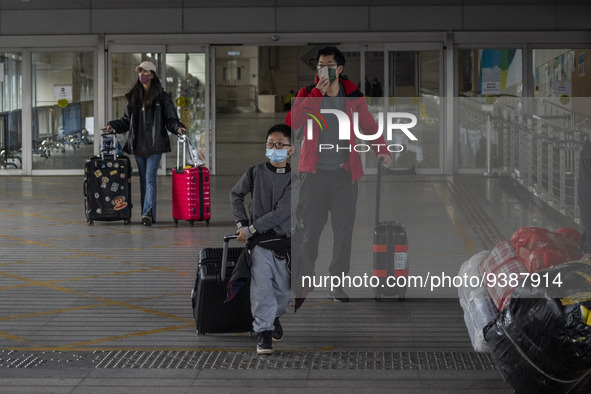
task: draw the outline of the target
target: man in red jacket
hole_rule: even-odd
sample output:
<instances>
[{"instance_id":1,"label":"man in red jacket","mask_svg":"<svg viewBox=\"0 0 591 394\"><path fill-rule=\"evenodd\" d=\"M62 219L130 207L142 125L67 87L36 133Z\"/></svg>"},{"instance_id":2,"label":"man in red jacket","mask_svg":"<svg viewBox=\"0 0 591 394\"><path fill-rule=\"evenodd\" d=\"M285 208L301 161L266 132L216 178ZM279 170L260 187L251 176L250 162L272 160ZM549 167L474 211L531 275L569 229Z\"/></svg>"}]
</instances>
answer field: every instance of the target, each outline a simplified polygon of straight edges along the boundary
<instances>
[{"instance_id":1,"label":"man in red jacket","mask_svg":"<svg viewBox=\"0 0 591 394\"><path fill-rule=\"evenodd\" d=\"M358 193L357 181L363 174L361 159L356 149L357 139L353 130L356 123L362 133L370 135L376 134L378 126L368 109L364 96L355 84L342 76L346 59L341 51L335 47L327 47L320 50L317 55L317 73L314 84L303 88L298 92L294 105L286 117L286 124L291 126L293 131L303 127L300 155L298 170L300 174L300 188L298 214L302 232L301 251L305 253L308 261L315 262L318 256L319 240L330 211L332 228L334 233L332 260L329 269L329 275L341 277L349 272L352 239ZM383 158L386 165L392 160L383 137L379 137L364 146L371 146L376 153L378 159ZM329 291L329 297L336 301L348 302L349 298L341 286ZM342 139L341 120L337 114L348 117L349 128L346 139ZM355 122L353 114L359 114Z\"/></svg>"}]
</instances>

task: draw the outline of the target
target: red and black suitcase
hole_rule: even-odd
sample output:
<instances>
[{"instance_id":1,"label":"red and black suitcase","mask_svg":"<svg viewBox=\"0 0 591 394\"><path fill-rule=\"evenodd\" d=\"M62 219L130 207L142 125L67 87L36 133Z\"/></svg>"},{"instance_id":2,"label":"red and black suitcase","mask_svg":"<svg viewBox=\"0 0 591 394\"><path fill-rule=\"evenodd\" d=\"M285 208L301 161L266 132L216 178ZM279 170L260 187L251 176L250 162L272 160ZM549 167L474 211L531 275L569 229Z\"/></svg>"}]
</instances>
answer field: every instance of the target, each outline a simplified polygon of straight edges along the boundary
<instances>
[{"instance_id":1,"label":"red and black suitcase","mask_svg":"<svg viewBox=\"0 0 591 394\"><path fill-rule=\"evenodd\" d=\"M389 297L399 297L400 301L404 300L406 294L408 274L408 238L405 226L401 223L394 221L379 221L380 199L380 195L382 171L382 163L380 159L378 163L377 178L375 226L374 230L373 249L373 276L379 277L379 285L373 289L376 300L380 300L382 296Z\"/></svg>"},{"instance_id":2,"label":"red and black suitcase","mask_svg":"<svg viewBox=\"0 0 591 394\"><path fill-rule=\"evenodd\" d=\"M179 136L177 143L177 165L172 172L172 214L176 226L179 220L184 220L189 221L192 226L195 221L205 221L208 226L211 217L210 204L210 177L208 168L202 165L194 167L185 165L185 148L186 136ZM181 150L182 148L183 162L182 168L180 165L180 160Z\"/></svg>"},{"instance_id":3,"label":"red and black suitcase","mask_svg":"<svg viewBox=\"0 0 591 394\"><path fill-rule=\"evenodd\" d=\"M229 239L236 239L235 235L224 237L224 248L205 248L200 251L196 279L191 295L193 311L197 333L202 335L208 333L224 333L251 332L253 319L251 311L250 296L250 288L248 282L230 301L225 302L227 294L227 285L235 265L244 247L228 247Z\"/></svg>"},{"instance_id":4,"label":"red and black suitcase","mask_svg":"<svg viewBox=\"0 0 591 394\"><path fill-rule=\"evenodd\" d=\"M88 225L93 225L95 221L112 221L123 220L125 224L130 224L132 212L131 185L132 168L130 159L126 156L117 153L117 141L114 133L101 135L101 151L99 155L89 156L85 162L84 185L85 213Z\"/></svg>"}]
</instances>

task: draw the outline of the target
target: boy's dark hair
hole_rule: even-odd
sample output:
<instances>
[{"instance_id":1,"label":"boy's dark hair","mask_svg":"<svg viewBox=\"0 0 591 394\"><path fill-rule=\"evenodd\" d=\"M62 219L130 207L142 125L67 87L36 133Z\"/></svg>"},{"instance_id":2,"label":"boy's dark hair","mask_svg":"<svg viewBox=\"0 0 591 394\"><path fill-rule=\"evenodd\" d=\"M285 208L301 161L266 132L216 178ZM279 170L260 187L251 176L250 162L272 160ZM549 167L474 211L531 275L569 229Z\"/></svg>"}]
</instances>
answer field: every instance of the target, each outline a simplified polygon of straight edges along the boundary
<instances>
[{"instance_id":1,"label":"boy's dark hair","mask_svg":"<svg viewBox=\"0 0 591 394\"><path fill-rule=\"evenodd\" d=\"M276 124L269 129L267 133L266 139L268 139L269 135L270 135L275 132L281 132L290 142L291 144L291 127L285 124Z\"/></svg>"},{"instance_id":2,"label":"boy's dark hair","mask_svg":"<svg viewBox=\"0 0 591 394\"><path fill-rule=\"evenodd\" d=\"M345 64L345 57L341 51L337 48L332 46L328 46L330 47L326 47L319 50L316 57L316 62L317 64L320 57L321 56L328 56L333 55L336 62L338 66L344 66Z\"/></svg>"}]
</instances>

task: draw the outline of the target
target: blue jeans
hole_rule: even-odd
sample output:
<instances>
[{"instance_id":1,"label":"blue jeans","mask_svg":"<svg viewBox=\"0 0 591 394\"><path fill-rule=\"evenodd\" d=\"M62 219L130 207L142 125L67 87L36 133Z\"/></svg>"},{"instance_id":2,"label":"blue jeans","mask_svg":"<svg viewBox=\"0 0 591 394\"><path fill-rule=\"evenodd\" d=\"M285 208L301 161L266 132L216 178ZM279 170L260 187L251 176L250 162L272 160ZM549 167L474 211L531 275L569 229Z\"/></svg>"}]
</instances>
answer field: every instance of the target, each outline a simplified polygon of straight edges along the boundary
<instances>
[{"instance_id":1,"label":"blue jeans","mask_svg":"<svg viewBox=\"0 0 591 394\"><path fill-rule=\"evenodd\" d=\"M154 222L156 221L157 184L157 172L159 167L162 154L158 153L159 154L153 154L146 158L144 157L135 156L140 177L141 205L142 215L143 217L151 212Z\"/></svg>"}]
</instances>

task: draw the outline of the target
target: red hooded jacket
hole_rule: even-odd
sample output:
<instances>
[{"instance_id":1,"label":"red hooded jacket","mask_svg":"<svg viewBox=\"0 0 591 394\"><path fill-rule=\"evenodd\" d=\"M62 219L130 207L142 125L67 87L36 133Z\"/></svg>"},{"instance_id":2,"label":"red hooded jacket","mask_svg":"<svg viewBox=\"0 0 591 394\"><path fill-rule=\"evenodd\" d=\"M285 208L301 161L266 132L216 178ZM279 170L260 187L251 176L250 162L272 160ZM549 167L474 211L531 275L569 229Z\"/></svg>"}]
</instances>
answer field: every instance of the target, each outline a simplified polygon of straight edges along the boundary
<instances>
[{"instance_id":1,"label":"red hooded jacket","mask_svg":"<svg viewBox=\"0 0 591 394\"><path fill-rule=\"evenodd\" d=\"M343 86L347 100L345 113L349 114L351 127L349 134L349 143L351 147L356 145L357 141L353 128L353 113L359 113L359 129L365 134L375 134L378 129L378 125L368 110L366 99L353 82L343 79L339 79L339 83ZM320 113L323 94L313 85L300 89L293 105L284 122L294 130L304 126L310 117L305 112ZM298 171L303 172L315 173L318 159L318 149L320 128L316 122L312 122L313 126L312 139L308 140L304 134L302 139ZM351 176L353 183L364 175L359 153L352 149L343 167ZM370 143L376 154L390 154L386 148L386 140L381 136ZM318 83L318 74L314 81Z\"/></svg>"}]
</instances>

